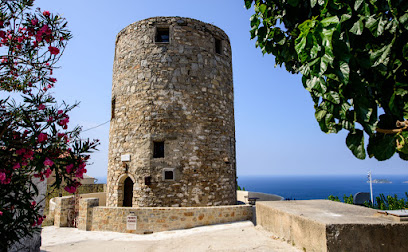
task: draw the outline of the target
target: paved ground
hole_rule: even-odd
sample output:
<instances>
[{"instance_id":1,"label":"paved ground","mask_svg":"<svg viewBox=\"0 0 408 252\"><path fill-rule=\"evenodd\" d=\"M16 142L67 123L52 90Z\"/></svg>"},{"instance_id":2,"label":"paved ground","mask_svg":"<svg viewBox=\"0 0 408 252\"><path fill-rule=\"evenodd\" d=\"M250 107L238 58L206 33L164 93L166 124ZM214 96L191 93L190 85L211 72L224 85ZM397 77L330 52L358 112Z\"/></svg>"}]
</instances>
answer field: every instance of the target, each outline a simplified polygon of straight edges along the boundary
<instances>
[{"instance_id":1,"label":"paved ground","mask_svg":"<svg viewBox=\"0 0 408 252\"><path fill-rule=\"evenodd\" d=\"M256 227L249 221L216 225L195 228L184 230L170 231L154 233L149 235L140 235L109 232L87 232L72 228L65 228L45 227L42 232L42 244L41 251L60 252L70 251L81 252L86 252L99 251L97 252L112 251L116 252L125 251L191 251L197 252L202 251L267 251L298 252L299 250L283 241L277 239L272 235L259 227Z\"/></svg>"}]
</instances>

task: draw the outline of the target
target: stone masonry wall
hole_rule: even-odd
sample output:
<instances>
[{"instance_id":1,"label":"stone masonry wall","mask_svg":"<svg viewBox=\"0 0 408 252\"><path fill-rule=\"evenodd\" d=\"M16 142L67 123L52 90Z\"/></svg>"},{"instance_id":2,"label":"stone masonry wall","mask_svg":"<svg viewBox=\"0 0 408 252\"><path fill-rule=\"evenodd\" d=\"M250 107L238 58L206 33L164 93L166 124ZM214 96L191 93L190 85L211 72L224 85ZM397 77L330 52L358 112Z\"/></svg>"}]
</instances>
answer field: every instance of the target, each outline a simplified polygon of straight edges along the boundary
<instances>
[{"instance_id":1,"label":"stone masonry wall","mask_svg":"<svg viewBox=\"0 0 408 252\"><path fill-rule=\"evenodd\" d=\"M92 216L93 212L92 208L96 206L99 206L99 198L83 198L85 199L80 199L79 204L78 225L78 229L87 231L91 230L92 224Z\"/></svg>"},{"instance_id":2,"label":"stone masonry wall","mask_svg":"<svg viewBox=\"0 0 408 252\"><path fill-rule=\"evenodd\" d=\"M123 29L117 36L113 72L112 97L112 119L110 124L108 177L107 186L107 206L122 206L124 191L123 183L128 176L133 180L133 207L173 206L173 207L230 205L236 203L236 176L234 102L230 43L227 35L220 29L212 25L194 19L177 17L154 17L134 23ZM155 42L156 29L169 27L170 43ZM164 141L164 158L153 158L153 146L155 141ZM175 180L164 180L163 168L173 169ZM130 154L130 161L122 162L121 155ZM220 53L216 53L216 40L220 42ZM145 185L145 177L151 177L151 185Z\"/></svg>"},{"instance_id":3,"label":"stone masonry wall","mask_svg":"<svg viewBox=\"0 0 408 252\"><path fill-rule=\"evenodd\" d=\"M56 204L54 212L54 226L59 227L68 227L72 226L72 221L74 217L74 196L65 196L63 197L59 197L55 198L55 202Z\"/></svg>"},{"instance_id":4,"label":"stone masonry wall","mask_svg":"<svg viewBox=\"0 0 408 252\"><path fill-rule=\"evenodd\" d=\"M92 208L92 227L88 230L97 231L110 231L132 233L143 234L147 233L189 228L206 225L225 223L239 221L252 220L252 206L244 205L236 205L234 206L198 207L141 207L137 208L119 207L96 207ZM137 216L136 230L127 230L127 216L132 215Z\"/></svg>"}]
</instances>

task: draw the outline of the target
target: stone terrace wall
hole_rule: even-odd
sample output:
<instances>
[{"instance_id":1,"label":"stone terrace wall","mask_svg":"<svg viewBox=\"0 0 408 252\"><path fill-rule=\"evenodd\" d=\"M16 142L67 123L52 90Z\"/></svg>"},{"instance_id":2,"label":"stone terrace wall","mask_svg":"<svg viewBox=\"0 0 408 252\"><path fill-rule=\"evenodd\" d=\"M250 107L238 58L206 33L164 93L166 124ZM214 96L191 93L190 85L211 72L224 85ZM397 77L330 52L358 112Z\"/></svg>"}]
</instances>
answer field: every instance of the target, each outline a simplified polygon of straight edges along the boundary
<instances>
[{"instance_id":1,"label":"stone terrace wall","mask_svg":"<svg viewBox=\"0 0 408 252\"><path fill-rule=\"evenodd\" d=\"M175 207L232 205L236 203L235 128L234 115L234 103L231 56L231 48L228 36L218 27L194 19L178 17L154 17L131 24L122 30L117 36L112 81L112 119L110 125L108 174L107 187L108 191L107 206L123 206L124 189L123 182L129 176L133 182L133 207ZM155 42L156 29L169 28L170 42ZM153 144L164 141L164 157L153 158ZM164 180L164 169L174 169L174 180ZM130 160L125 167L121 159L121 155L130 155ZM145 185L145 178L151 178L151 185ZM220 44L219 53L215 48Z\"/></svg>"},{"instance_id":2,"label":"stone terrace wall","mask_svg":"<svg viewBox=\"0 0 408 252\"><path fill-rule=\"evenodd\" d=\"M141 234L179 229L183 229L206 225L225 223L238 221L251 220L253 212L252 206L244 205L225 206L203 207L180 207L176 208L168 207L142 207L138 208L120 207L92 207L92 204L96 205L95 199L90 198L88 199L81 199L80 203L81 209L80 216L83 216L79 223L78 229L96 231L111 231ZM127 216L132 215L137 216L137 226L136 230L127 230ZM85 214L88 218L88 221L85 221Z\"/></svg>"}]
</instances>

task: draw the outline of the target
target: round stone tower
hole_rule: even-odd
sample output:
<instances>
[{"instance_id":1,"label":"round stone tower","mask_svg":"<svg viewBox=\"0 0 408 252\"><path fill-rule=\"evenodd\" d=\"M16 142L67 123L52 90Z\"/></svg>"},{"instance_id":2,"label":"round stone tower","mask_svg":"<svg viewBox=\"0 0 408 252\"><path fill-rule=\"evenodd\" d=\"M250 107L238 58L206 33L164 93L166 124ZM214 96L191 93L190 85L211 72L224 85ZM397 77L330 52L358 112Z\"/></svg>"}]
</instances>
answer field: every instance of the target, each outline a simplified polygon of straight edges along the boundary
<instances>
[{"instance_id":1,"label":"round stone tower","mask_svg":"<svg viewBox=\"0 0 408 252\"><path fill-rule=\"evenodd\" d=\"M160 206L201 206L230 205L236 203L236 172L234 104L230 40L227 35L217 27L194 19L177 17L154 17L131 24L122 30L117 36L113 69L112 104L109 142L109 156L107 190L107 206L155 207Z\"/></svg>"}]
</instances>

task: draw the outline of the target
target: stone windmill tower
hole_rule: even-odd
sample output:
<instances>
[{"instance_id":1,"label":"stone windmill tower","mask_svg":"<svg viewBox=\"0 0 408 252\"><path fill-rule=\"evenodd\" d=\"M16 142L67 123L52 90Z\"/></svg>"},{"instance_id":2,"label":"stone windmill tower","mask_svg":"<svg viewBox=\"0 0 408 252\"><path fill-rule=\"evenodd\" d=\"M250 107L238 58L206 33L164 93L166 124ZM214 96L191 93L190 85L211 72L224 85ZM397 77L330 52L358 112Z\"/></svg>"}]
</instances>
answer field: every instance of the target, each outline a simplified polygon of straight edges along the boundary
<instances>
[{"instance_id":1,"label":"stone windmill tower","mask_svg":"<svg viewBox=\"0 0 408 252\"><path fill-rule=\"evenodd\" d=\"M220 29L212 25L194 19L177 17L154 17L131 24L122 30L117 36L113 72L112 97L112 117L110 126L107 195L107 206L204 206L236 204L236 176L234 102L230 43L227 35Z\"/></svg>"}]
</instances>

